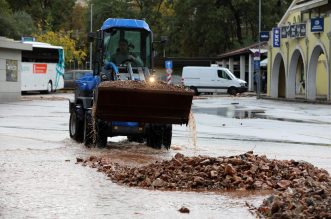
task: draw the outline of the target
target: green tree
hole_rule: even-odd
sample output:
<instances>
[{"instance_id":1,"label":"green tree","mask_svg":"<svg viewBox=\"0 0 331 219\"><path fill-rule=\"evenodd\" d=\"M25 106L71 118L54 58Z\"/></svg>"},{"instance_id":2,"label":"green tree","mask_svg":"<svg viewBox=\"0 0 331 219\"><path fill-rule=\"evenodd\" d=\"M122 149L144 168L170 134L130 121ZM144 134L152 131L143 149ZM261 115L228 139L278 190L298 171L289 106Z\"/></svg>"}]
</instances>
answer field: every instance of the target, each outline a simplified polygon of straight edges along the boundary
<instances>
[{"instance_id":1,"label":"green tree","mask_svg":"<svg viewBox=\"0 0 331 219\"><path fill-rule=\"evenodd\" d=\"M88 42L87 41L87 33L89 32L87 29L87 25L86 25L89 19L88 9L86 5L76 4L73 9L71 15L70 19L66 22L64 26L64 30L70 30L71 36L71 38L75 40L76 42L76 49L81 50L87 53Z\"/></svg>"},{"instance_id":2,"label":"green tree","mask_svg":"<svg viewBox=\"0 0 331 219\"><path fill-rule=\"evenodd\" d=\"M63 24L64 25L71 15L71 11L75 4L75 0L11 0L7 3L9 3L11 8L15 11L25 11L30 14L35 22L35 24L40 30L44 31L51 30L56 31L62 29Z\"/></svg>"},{"instance_id":3,"label":"green tree","mask_svg":"<svg viewBox=\"0 0 331 219\"><path fill-rule=\"evenodd\" d=\"M93 31L98 30L106 19L111 17L112 18L137 18L136 14L133 9L131 4L131 0L91 0L89 5L93 4ZM88 27L90 27L89 23L88 22Z\"/></svg>"},{"instance_id":4,"label":"green tree","mask_svg":"<svg viewBox=\"0 0 331 219\"><path fill-rule=\"evenodd\" d=\"M16 38L18 38L24 36L31 36L36 30L32 17L30 15L23 11L18 11L13 14L13 16L12 16L15 23L16 31Z\"/></svg>"},{"instance_id":5,"label":"green tree","mask_svg":"<svg viewBox=\"0 0 331 219\"><path fill-rule=\"evenodd\" d=\"M16 31L14 26L14 22L12 18L12 12L9 5L6 0L0 0L0 9L1 7L0 14L0 36L12 37L14 36Z\"/></svg>"},{"instance_id":6,"label":"green tree","mask_svg":"<svg viewBox=\"0 0 331 219\"><path fill-rule=\"evenodd\" d=\"M0 9L1 7L0 16L0 34L1 36L5 36L10 38L19 39L24 35L30 35L34 32L35 28L35 26L32 19L30 15L23 11L18 11L13 13L8 2L4 0L0 0Z\"/></svg>"}]
</instances>

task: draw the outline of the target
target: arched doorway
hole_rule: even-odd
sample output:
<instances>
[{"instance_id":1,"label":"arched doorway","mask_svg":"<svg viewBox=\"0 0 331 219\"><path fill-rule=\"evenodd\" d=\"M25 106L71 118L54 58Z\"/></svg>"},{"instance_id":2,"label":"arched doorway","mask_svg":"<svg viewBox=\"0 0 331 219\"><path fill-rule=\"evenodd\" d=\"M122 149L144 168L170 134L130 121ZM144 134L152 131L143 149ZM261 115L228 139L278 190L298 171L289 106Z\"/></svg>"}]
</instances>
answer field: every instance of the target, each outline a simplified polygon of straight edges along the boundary
<instances>
[{"instance_id":1,"label":"arched doorway","mask_svg":"<svg viewBox=\"0 0 331 219\"><path fill-rule=\"evenodd\" d=\"M296 49L293 53L291 59L289 69L288 81L287 86L287 98L304 97L305 97L305 83L306 79L305 69L302 52L300 49Z\"/></svg>"},{"instance_id":2,"label":"arched doorway","mask_svg":"<svg viewBox=\"0 0 331 219\"><path fill-rule=\"evenodd\" d=\"M277 98L278 97L285 97L286 89L285 91L286 85L286 75L284 63L282 54L280 53L278 53L275 57L273 63L271 74L270 87L270 96L273 97Z\"/></svg>"},{"instance_id":3,"label":"arched doorway","mask_svg":"<svg viewBox=\"0 0 331 219\"><path fill-rule=\"evenodd\" d=\"M285 69L283 60L282 59L280 66L279 73L278 90L278 97L285 98L286 96L286 80Z\"/></svg>"},{"instance_id":4,"label":"arched doorway","mask_svg":"<svg viewBox=\"0 0 331 219\"><path fill-rule=\"evenodd\" d=\"M307 74L307 84L306 82L307 90L307 99L312 100L316 100L317 96L322 98L325 99L327 98L328 86L328 71L327 58L325 54L325 51L321 45L317 45L313 50L311 55L310 58L309 66Z\"/></svg>"}]
</instances>

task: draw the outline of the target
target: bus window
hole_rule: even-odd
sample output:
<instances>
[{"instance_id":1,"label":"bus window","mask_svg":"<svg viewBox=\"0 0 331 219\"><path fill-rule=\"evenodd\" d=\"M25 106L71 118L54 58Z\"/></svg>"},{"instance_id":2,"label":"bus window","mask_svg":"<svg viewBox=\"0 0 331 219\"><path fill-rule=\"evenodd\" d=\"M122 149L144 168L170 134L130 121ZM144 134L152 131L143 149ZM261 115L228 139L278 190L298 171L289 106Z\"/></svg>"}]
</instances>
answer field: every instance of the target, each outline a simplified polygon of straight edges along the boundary
<instances>
[{"instance_id":1,"label":"bus window","mask_svg":"<svg viewBox=\"0 0 331 219\"><path fill-rule=\"evenodd\" d=\"M59 61L59 53L58 49L42 48L38 48L34 47L32 51L22 51L22 62L27 62L46 63L58 63Z\"/></svg>"}]
</instances>

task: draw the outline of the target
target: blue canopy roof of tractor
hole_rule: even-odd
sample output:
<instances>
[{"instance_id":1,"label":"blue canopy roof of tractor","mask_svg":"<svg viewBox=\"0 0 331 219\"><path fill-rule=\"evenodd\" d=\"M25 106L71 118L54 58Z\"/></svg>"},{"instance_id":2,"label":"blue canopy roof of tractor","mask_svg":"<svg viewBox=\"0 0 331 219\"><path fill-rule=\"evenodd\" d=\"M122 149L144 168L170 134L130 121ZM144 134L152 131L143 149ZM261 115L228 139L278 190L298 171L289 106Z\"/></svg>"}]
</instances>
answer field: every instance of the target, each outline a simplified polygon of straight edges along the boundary
<instances>
[{"instance_id":1,"label":"blue canopy roof of tractor","mask_svg":"<svg viewBox=\"0 0 331 219\"><path fill-rule=\"evenodd\" d=\"M140 29L144 29L149 32L151 32L151 31L148 24L143 20L131 19L112 18L108 18L103 24L101 28L101 30L104 30L116 27L119 28Z\"/></svg>"}]
</instances>

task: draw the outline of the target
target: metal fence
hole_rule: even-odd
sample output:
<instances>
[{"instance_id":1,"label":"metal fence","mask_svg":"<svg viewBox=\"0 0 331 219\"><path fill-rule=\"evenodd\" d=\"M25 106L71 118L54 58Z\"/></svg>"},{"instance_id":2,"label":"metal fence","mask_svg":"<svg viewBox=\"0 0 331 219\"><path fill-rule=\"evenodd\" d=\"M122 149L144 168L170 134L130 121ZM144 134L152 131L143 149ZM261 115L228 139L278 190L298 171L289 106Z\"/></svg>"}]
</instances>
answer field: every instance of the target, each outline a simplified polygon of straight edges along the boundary
<instances>
[{"instance_id":1,"label":"metal fence","mask_svg":"<svg viewBox=\"0 0 331 219\"><path fill-rule=\"evenodd\" d=\"M90 69L90 63L89 61L83 62L79 62L76 60L69 60L66 64L65 69L68 70L86 69Z\"/></svg>"}]
</instances>

